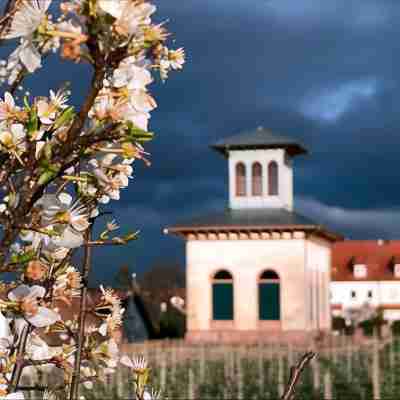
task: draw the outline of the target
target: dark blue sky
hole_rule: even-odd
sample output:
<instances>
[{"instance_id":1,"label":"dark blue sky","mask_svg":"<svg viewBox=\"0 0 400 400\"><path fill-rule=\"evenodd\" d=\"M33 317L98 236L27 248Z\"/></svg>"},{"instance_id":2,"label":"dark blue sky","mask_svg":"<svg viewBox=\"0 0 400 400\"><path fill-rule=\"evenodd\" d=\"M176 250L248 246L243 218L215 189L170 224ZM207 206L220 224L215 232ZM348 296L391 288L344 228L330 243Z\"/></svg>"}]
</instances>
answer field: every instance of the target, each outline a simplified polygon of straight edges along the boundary
<instances>
[{"instance_id":1,"label":"dark blue sky","mask_svg":"<svg viewBox=\"0 0 400 400\"><path fill-rule=\"evenodd\" d=\"M97 279L111 279L121 264L126 263L139 272L157 262L184 262L184 245L179 239L162 235L163 227L183 218L226 207L227 201L226 160L208 148L209 144L224 136L261 125L301 140L310 151L310 156L298 158L295 164L295 206L298 212L308 216L351 238L400 238L399 197L399 165L400 45L400 1L393 0L159 0L158 20L169 19L169 29L174 33L177 47L184 46L188 55L187 65L182 73L172 75L166 83L153 85L153 91L160 107L152 115L151 129L156 132L156 138L147 148L152 154L153 165L150 169L137 164L135 178L123 193L122 201L111 203L122 227L141 230L141 239L128 247L97 250L94 259ZM50 60L50 64L58 67L51 73L43 71L35 82L31 82L32 89L44 94L48 87L56 87L61 78L73 80L76 99L83 94L89 80L86 68L69 64L59 65Z\"/></svg>"}]
</instances>

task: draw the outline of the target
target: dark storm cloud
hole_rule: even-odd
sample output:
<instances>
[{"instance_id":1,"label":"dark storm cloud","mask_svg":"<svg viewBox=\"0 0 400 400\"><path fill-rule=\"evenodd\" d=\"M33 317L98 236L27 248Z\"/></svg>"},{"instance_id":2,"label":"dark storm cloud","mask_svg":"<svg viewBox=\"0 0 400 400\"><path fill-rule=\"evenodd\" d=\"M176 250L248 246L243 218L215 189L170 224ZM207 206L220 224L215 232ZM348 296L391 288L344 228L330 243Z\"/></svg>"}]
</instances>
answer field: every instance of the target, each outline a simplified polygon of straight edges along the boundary
<instances>
[{"instance_id":1,"label":"dark storm cloud","mask_svg":"<svg viewBox=\"0 0 400 400\"><path fill-rule=\"evenodd\" d=\"M141 230L141 239L127 248L100 250L96 259L103 272L98 278L112 277L111 265L129 263L139 269L145 268L158 259L183 259L183 243L176 239L164 236L161 228L187 216L200 214L227 205L227 175L226 160L208 148L209 144L226 135L261 125L299 139L310 149L310 155L295 160L296 209L348 236L364 238L371 237L400 237L399 204L399 147L400 61L398 39L400 35L400 3L396 0L179 0L158 1L158 21L169 19L168 25L176 40L175 47L185 46L189 60L182 74L173 74L165 84L155 83L153 88L159 107L152 115L151 127L156 133L156 139L147 146L152 154L153 165L148 169L138 163L134 180L122 197L115 214L122 225ZM75 100L77 104L89 83L89 73L86 67L67 68L60 66L57 74L50 75L43 72L40 80L32 81L33 89L43 94L57 83L60 77L74 81Z\"/></svg>"},{"instance_id":2,"label":"dark storm cloud","mask_svg":"<svg viewBox=\"0 0 400 400\"><path fill-rule=\"evenodd\" d=\"M187 49L190 59L183 74L169 81L159 95L160 110L153 121L161 137L154 142L154 156L158 163L137 179L150 179L149 192L160 176L171 183L172 192L166 194L167 207L180 210L185 203L200 214L212 200L224 208L226 195L226 170L225 161L207 148L208 143L236 131L261 124L301 139L311 150L311 156L300 158L296 163L296 188L298 196L298 210L329 224L346 235L359 237L400 236L395 211L399 193L395 184L399 177L397 165L399 84L398 73L400 61L397 42L400 5L394 1L292 1L288 0L266 1L221 1L215 2L188 1L181 7L174 1L160 3L160 12L170 16L170 25ZM209 187L188 184L192 176L194 182L210 182ZM179 148L179 154L167 150L174 147ZM211 189L215 195L205 191Z\"/></svg>"}]
</instances>

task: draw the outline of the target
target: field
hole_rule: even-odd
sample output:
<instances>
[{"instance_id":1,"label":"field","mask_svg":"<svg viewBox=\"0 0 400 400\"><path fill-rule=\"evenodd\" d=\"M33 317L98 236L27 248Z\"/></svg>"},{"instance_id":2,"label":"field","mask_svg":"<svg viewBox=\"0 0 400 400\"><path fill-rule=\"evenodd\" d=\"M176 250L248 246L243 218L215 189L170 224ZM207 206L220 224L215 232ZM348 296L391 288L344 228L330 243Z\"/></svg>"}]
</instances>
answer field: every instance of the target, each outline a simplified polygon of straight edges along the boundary
<instances>
[{"instance_id":1,"label":"field","mask_svg":"<svg viewBox=\"0 0 400 400\"><path fill-rule=\"evenodd\" d=\"M152 384L163 391L165 397L171 400L180 399L279 399L288 380L291 365L295 364L307 349L300 349L289 346L269 345L241 346L190 346L182 342L151 343L141 345L129 346L128 352L136 355L141 354L147 357L152 368ZM318 356L306 370L298 387L295 398L311 400L323 399L358 400L381 399L400 399L400 339L392 338L381 341L372 339L363 345L356 345L344 337L334 345L317 350ZM103 399L132 399L132 390L126 370L121 369L104 384L96 385L93 390L80 390L86 400Z\"/></svg>"},{"instance_id":2,"label":"field","mask_svg":"<svg viewBox=\"0 0 400 400\"><path fill-rule=\"evenodd\" d=\"M178 342L171 342L169 346L143 345L134 347L132 351L136 354L143 354L148 358L153 368L153 384L162 390L168 399L279 399L290 372L290 368L302 355L306 349L297 349L287 346L268 345L246 346L188 346ZM355 345L344 337L337 345L319 350L318 356L302 376L302 382L298 387L296 399L353 399L400 399L400 340L392 338L385 341L372 340L364 345ZM93 393L87 392L83 393L86 399L130 399L130 387L126 383L128 378L124 372L120 372L106 385L97 387Z\"/></svg>"}]
</instances>

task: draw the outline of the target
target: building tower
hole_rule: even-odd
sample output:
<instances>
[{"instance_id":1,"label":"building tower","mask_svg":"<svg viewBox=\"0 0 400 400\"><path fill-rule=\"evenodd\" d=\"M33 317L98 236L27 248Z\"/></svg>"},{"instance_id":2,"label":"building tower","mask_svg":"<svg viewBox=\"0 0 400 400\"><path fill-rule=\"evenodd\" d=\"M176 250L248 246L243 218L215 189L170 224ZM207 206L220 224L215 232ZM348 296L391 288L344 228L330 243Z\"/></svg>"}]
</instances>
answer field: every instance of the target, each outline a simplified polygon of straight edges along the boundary
<instances>
[{"instance_id":1,"label":"building tower","mask_svg":"<svg viewBox=\"0 0 400 400\"><path fill-rule=\"evenodd\" d=\"M261 127L255 130L241 133L218 142L211 147L224 155L229 162L229 207L217 213L197 218L166 228L166 232L178 234L186 240L187 296L187 339L193 341L238 341L242 342L285 339L302 340L310 337L310 332L327 331L331 328L329 297L331 246L339 236L293 211L293 156L307 153L305 148L294 139L276 135Z\"/></svg>"}]
</instances>

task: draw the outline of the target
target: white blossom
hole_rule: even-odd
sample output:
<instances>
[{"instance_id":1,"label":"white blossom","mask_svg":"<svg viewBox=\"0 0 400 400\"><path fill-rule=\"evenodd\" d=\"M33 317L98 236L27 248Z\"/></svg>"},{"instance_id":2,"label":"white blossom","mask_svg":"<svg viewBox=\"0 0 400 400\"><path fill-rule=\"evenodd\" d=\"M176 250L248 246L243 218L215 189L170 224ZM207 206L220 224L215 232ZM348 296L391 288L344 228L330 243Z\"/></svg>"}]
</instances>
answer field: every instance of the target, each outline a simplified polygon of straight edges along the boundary
<instances>
[{"instance_id":1,"label":"white blossom","mask_svg":"<svg viewBox=\"0 0 400 400\"><path fill-rule=\"evenodd\" d=\"M118 88L125 87L132 90L135 89L145 89L153 80L151 74L147 69L143 67L139 67L136 62L137 61L135 57L132 56L125 59L121 62L119 66L114 72L112 82L113 86Z\"/></svg>"},{"instance_id":2,"label":"white blossom","mask_svg":"<svg viewBox=\"0 0 400 400\"><path fill-rule=\"evenodd\" d=\"M0 145L5 151L10 150L18 153L26 149L26 133L24 125L20 124L12 124L9 129L5 126L0 126Z\"/></svg>"},{"instance_id":3,"label":"white blossom","mask_svg":"<svg viewBox=\"0 0 400 400\"><path fill-rule=\"evenodd\" d=\"M140 372L148 368L148 363L146 359L143 356L135 357L130 358L129 356L125 355L121 357L120 362L122 364L133 370L135 372Z\"/></svg>"},{"instance_id":4,"label":"white blossom","mask_svg":"<svg viewBox=\"0 0 400 400\"><path fill-rule=\"evenodd\" d=\"M115 26L118 33L126 36L135 34L141 25L147 25L151 23L150 17L156 10L155 6L146 2L139 4L135 3L130 0L99 0L98 4L101 10L116 18Z\"/></svg>"},{"instance_id":5,"label":"white blossom","mask_svg":"<svg viewBox=\"0 0 400 400\"><path fill-rule=\"evenodd\" d=\"M33 286L21 285L9 292L8 296L9 300L21 303L21 308L27 321L36 327L44 327L52 324L56 322L60 319L60 315L51 309L39 305L38 300L44 297L46 290L41 286L35 285Z\"/></svg>"},{"instance_id":6,"label":"white blossom","mask_svg":"<svg viewBox=\"0 0 400 400\"><path fill-rule=\"evenodd\" d=\"M51 3L51 0L23 0L19 6L17 11L13 17L11 25L9 30L6 35L2 38L9 39L21 37L28 37L32 35L38 28L46 16L46 13Z\"/></svg>"},{"instance_id":7,"label":"white blossom","mask_svg":"<svg viewBox=\"0 0 400 400\"><path fill-rule=\"evenodd\" d=\"M0 121L6 120L10 118L17 112L21 109L20 108L16 106L13 96L9 92L5 92L4 97L4 101L0 101Z\"/></svg>"}]
</instances>

